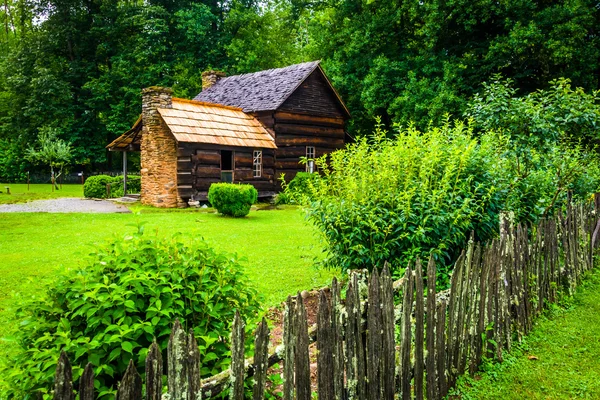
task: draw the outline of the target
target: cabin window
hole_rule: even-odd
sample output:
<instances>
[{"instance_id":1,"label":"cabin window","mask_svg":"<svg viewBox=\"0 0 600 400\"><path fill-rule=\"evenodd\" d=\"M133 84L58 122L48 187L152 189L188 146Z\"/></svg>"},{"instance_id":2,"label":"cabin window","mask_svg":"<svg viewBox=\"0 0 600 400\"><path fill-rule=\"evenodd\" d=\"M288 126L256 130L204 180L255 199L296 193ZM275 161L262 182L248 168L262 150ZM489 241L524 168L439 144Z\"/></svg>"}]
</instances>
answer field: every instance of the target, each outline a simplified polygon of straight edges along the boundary
<instances>
[{"instance_id":1,"label":"cabin window","mask_svg":"<svg viewBox=\"0 0 600 400\"><path fill-rule=\"evenodd\" d=\"M253 155L253 177L256 178L260 178L262 175L262 151L260 150L254 150Z\"/></svg>"},{"instance_id":2,"label":"cabin window","mask_svg":"<svg viewBox=\"0 0 600 400\"><path fill-rule=\"evenodd\" d=\"M310 173L313 173L315 169L315 147L313 146L307 146L306 149L306 160L307 158L306 167L306 171Z\"/></svg>"}]
</instances>

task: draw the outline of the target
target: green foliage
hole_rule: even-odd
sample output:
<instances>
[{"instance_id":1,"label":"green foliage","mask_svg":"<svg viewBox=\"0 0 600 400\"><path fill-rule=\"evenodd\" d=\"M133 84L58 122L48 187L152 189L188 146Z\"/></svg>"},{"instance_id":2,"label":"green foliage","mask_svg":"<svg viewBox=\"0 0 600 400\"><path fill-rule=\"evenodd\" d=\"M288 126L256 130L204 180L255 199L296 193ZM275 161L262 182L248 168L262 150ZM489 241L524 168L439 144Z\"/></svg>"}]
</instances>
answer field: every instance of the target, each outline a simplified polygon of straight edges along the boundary
<instances>
[{"instance_id":1,"label":"green foliage","mask_svg":"<svg viewBox=\"0 0 600 400\"><path fill-rule=\"evenodd\" d=\"M495 158L488 142L481 144L473 137L471 127L458 123L454 125L447 124L422 133L413 128L397 128L396 138L386 139L386 132L378 128L371 143L362 138L345 150L332 153L329 163L318 160L324 176L314 184L316 199L308 208L309 217L322 232L327 244L328 265L339 265L345 271L357 268L381 268L386 260L398 269L417 257L426 258L432 252L442 265L447 265L456 258L458 251L464 247L470 232L474 231L478 240L487 240L494 234L501 205L495 178L490 172Z\"/></svg>"},{"instance_id":2,"label":"green foliage","mask_svg":"<svg viewBox=\"0 0 600 400\"><path fill-rule=\"evenodd\" d=\"M210 187L208 193L208 198L212 206L216 208L219 213L234 217L243 217L249 214L251 206L257 201L258 196L258 192L252 185L248 184L214 183Z\"/></svg>"},{"instance_id":3,"label":"green foliage","mask_svg":"<svg viewBox=\"0 0 600 400\"><path fill-rule=\"evenodd\" d=\"M161 349L165 350L173 322L178 317L186 329L192 329L199 343L202 363L201 376L210 376L227 368L231 325L236 309L248 320L254 319L259 309L256 292L252 289L235 256L217 253L202 240L183 241L179 235L164 239L143 234L143 225L139 225L137 233L110 242L94 250L85 266L59 277L48 289L44 298L25 305L17 311L21 321L15 335L21 349L14 357L10 368L2 372L12 384L8 395L22 398L23 394L37 391L47 393L52 384L56 361L61 350L66 351L73 365L74 379L78 379L87 363L92 362L96 376L96 387L102 400L111 398L117 382L125 372L129 360L133 359L139 370L143 370L147 349L155 337Z\"/></svg>"},{"instance_id":4,"label":"green foliage","mask_svg":"<svg viewBox=\"0 0 600 400\"><path fill-rule=\"evenodd\" d=\"M280 180L282 184L283 191L278 194L276 198L276 204L303 204L308 203L313 200L314 186L315 182L319 179L319 174L315 173L302 172L298 172L294 178L287 184L285 180L285 176L282 176Z\"/></svg>"},{"instance_id":5,"label":"green foliage","mask_svg":"<svg viewBox=\"0 0 600 400\"><path fill-rule=\"evenodd\" d=\"M496 75L491 83L484 83L484 91L473 98L467 111L467 116L473 119L476 127L482 132L497 131L495 138L499 160L497 175L505 181L506 187L504 210L514 212L518 220L535 222L540 216L548 214L565 200L569 191L577 197L583 198L600 188L600 174L597 146L600 142L600 92L585 93L581 88L572 89L568 80L562 79L550 82L551 88L519 97L512 81Z\"/></svg>"},{"instance_id":6,"label":"green foliage","mask_svg":"<svg viewBox=\"0 0 600 400\"><path fill-rule=\"evenodd\" d=\"M88 198L105 198L109 197L114 198L123 196L123 177L121 176L95 175L87 178L84 184L84 196ZM128 193L139 193L141 186L141 181L139 176L129 176L128 174L127 189ZM111 185L110 196L108 196L106 187L107 183Z\"/></svg>"}]
</instances>

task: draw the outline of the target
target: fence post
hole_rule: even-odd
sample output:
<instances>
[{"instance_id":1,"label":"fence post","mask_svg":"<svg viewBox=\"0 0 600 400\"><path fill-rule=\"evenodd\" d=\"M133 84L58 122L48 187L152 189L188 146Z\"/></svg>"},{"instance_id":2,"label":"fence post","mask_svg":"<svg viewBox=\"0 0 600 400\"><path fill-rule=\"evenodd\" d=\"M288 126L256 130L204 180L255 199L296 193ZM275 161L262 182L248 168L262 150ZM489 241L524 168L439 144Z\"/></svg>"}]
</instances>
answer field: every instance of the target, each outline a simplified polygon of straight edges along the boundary
<instances>
[{"instance_id":1,"label":"fence post","mask_svg":"<svg viewBox=\"0 0 600 400\"><path fill-rule=\"evenodd\" d=\"M295 337L294 332L295 324L294 320L295 316L295 308L291 296L288 296L284 313L284 330L283 334L284 336L283 340L284 350L284 369L283 400L292 400L294 397L294 368L295 346Z\"/></svg>"},{"instance_id":2,"label":"fence post","mask_svg":"<svg viewBox=\"0 0 600 400\"><path fill-rule=\"evenodd\" d=\"M94 385L94 373L92 364L88 363L86 366L82 375L80 378L79 389L79 400L95 400Z\"/></svg>"},{"instance_id":3,"label":"fence post","mask_svg":"<svg viewBox=\"0 0 600 400\"><path fill-rule=\"evenodd\" d=\"M311 382L310 373L309 344L307 318L306 311L303 300L299 292L296 298L296 314L295 319L296 327L294 330L296 334L295 361L295 379L297 400L311 400Z\"/></svg>"},{"instance_id":4,"label":"fence post","mask_svg":"<svg viewBox=\"0 0 600 400\"><path fill-rule=\"evenodd\" d=\"M245 339L245 324L240 315L237 309L234 319L231 346L231 383L230 400L244 400L244 387L245 367L244 363L245 359L244 351Z\"/></svg>"},{"instance_id":5,"label":"fence post","mask_svg":"<svg viewBox=\"0 0 600 400\"><path fill-rule=\"evenodd\" d=\"M423 400L423 384L424 362L424 351L423 347L424 337L424 293L421 262L418 258L416 262L415 279L416 292L415 315L416 318L415 323L415 347L414 386L415 396L417 400Z\"/></svg>"},{"instance_id":6,"label":"fence post","mask_svg":"<svg viewBox=\"0 0 600 400\"><path fill-rule=\"evenodd\" d=\"M382 315L382 329L383 333L382 338L382 367L381 371L382 375L382 383L383 399L388 400L393 400L395 392L395 380L396 376L395 361L395 326L393 282L387 261L380 277L381 291Z\"/></svg>"},{"instance_id":7,"label":"fence post","mask_svg":"<svg viewBox=\"0 0 600 400\"><path fill-rule=\"evenodd\" d=\"M380 286L378 270L374 267L369 279L367 319L367 361L366 365L367 375L367 398L373 400L377 400L381 399L381 382L382 376L381 372L382 340L381 309Z\"/></svg>"},{"instance_id":8,"label":"fence post","mask_svg":"<svg viewBox=\"0 0 600 400\"><path fill-rule=\"evenodd\" d=\"M334 345L333 349L334 375L333 377L334 381L334 399L338 400L342 400L344 395L344 348L343 344L344 332L344 313L341 309L340 292L340 288L337 279L334 277L332 281L331 294L331 301L332 309L331 313L333 341Z\"/></svg>"},{"instance_id":9,"label":"fence post","mask_svg":"<svg viewBox=\"0 0 600 400\"><path fill-rule=\"evenodd\" d=\"M401 377L402 399L407 400L411 400L411 360L410 356L411 352L411 325L413 297L413 288L414 284L412 271L409 265L405 271L405 277L403 298L402 311L401 344Z\"/></svg>"},{"instance_id":10,"label":"fence post","mask_svg":"<svg viewBox=\"0 0 600 400\"><path fill-rule=\"evenodd\" d=\"M201 395L200 368L200 355L198 345L192 329L190 328L187 340L187 352L188 360L187 358L188 388L188 400L200 400L202 396Z\"/></svg>"},{"instance_id":11,"label":"fence post","mask_svg":"<svg viewBox=\"0 0 600 400\"><path fill-rule=\"evenodd\" d=\"M363 342L363 330L361 322L362 315L358 274L353 274L348 285L346 300L346 306L348 318L346 334L347 364L348 398L362 399L366 398L365 369L365 356Z\"/></svg>"},{"instance_id":12,"label":"fence post","mask_svg":"<svg viewBox=\"0 0 600 400\"><path fill-rule=\"evenodd\" d=\"M253 399L256 400L263 400L264 396L267 375L268 363L269 327L264 317L259 325L255 335L254 369L254 376Z\"/></svg>"},{"instance_id":13,"label":"fence post","mask_svg":"<svg viewBox=\"0 0 600 400\"><path fill-rule=\"evenodd\" d=\"M435 360L436 340L435 334L436 318L436 314L435 310L436 304L436 265L433 256L431 254L427 268L427 320L426 343L427 352L426 367L426 380L427 400L438 399L438 385L436 379L436 364Z\"/></svg>"},{"instance_id":14,"label":"fence post","mask_svg":"<svg viewBox=\"0 0 600 400\"><path fill-rule=\"evenodd\" d=\"M321 290L319 296L319 305L317 319L317 361L318 383L318 396L319 400L333 400L334 396L334 376L333 349L336 344L332 339L333 335L331 321L331 311L329 301L323 290Z\"/></svg>"},{"instance_id":15,"label":"fence post","mask_svg":"<svg viewBox=\"0 0 600 400\"><path fill-rule=\"evenodd\" d=\"M146 388L146 400L161 400L162 390L162 380L163 370L162 355L155 338L149 349L145 362Z\"/></svg>"},{"instance_id":16,"label":"fence post","mask_svg":"<svg viewBox=\"0 0 600 400\"><path fill-rule=\"evenodd\" d=\"M74 400L75 398L73 391L72 372L71 365L65 352L61 351L56 368L55 377L54 395L53 400Z\"/></svg>"},{"instance_id":17,"label":"fence post","mask_svg":"<svg viewBox=\"0 0 600 400\"><path fill-rule=\"evenodd\" d=\"M122 380L119 385L117 393L116 400L138 400L142 399L142 383L141 378L134 365L133 360L130 360L128 367L124 376Z\"/></svg>"}]
</instances>

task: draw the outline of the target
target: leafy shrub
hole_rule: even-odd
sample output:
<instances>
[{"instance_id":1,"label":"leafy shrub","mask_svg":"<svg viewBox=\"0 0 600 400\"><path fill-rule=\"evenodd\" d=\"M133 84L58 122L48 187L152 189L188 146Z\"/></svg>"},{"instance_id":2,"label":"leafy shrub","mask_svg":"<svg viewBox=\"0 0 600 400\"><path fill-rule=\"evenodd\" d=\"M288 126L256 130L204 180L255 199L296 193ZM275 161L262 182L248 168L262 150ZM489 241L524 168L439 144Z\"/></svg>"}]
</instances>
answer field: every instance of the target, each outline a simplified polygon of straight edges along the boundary
<instances>
[{"instance_id":1,"label":"leafy shrub","mask_svg":"<svg viewBox=\"0 0 600 400\"><path fill-rule=\"evenodd\" d=\"M215 183L210 186L208 193L208 198L212 206L216 208L219 213L235 217L242 217L248 215L251 207L257 200L258 196L258 192L252 185L246 184Z\"/></svg>"},{"instance_id":2,"label":"leafy shrub","mask_svg":"<svg viewBox=\"0 0 600 400\"><path fill-rule=\"evenodd\" d=\"M178 317L186 329L192 329L198 341L202 363L201 376L210 376L228 367L229 338L236 309L246 318L251 320L259 310L256 292L249 285L240 265L234 256L217 253L202 240L195 239L185 244L178 235L171 238L147 237L140 226L136 234L111 242L92 253L86 266L59 278L48 290L43 298L21 308L17 313L21 320L16 336L21 350L11 361L12 367L2 372L12 384L9 395L19 398L37 391L47 393L52 384L54 371L60 350L65 350L73 364L74 379L78 379L86 363L91 362L95 369L98 390L102 399L112 398L116 383L122 376L130 359L134 359L139 371L143 370L148 347L155 336L161 350L166 348L173 321Z\"/></svg>"},{"instance_id":3,"label":"leafy shrub","mask_svg":"<svg viewBox=\"0 0 600 400\"><path fill-rule=\"evenodd\" d=\"M496 157L487 145L479 145L470 128L458 122L454 127L447 123L443 127L420 132L412 128L398 129L396 138L388 139L385 132L378 128L371 144L364 138L331 155L329 164L321 161L320 168L324 175L314 183L316 199L308 208L309 217L322 233L326 242L328 255L325 264L332 266L340 266L344 271L357 268L379 268L388 260L398 270L416 257L427 258L431 251L440 262L449 265L464 246L471 231L475 231L478 240L486 240L496 233L497 217L501 209L501 199L490 164L496 163Z\"/></svg>"},{"instance_id":4,"label":"leafy shrub","mask_svg":"<svg viewBox=\"0 0 600 400\"><path fill-rule=\"evenodd\" d=\"M288 183L286 183L283 174L281 179L282 185L284 190L277 195L276 204L302 204L310 202L314 197L314 182L319 179L319 174L315 173L298 172L294 178Z\"/></svg>"},{"instance_id":5,"label":"leafy shrub","mask_svg":"<svg viewBox=\"0 0 600 400\"><path fill-rule=\"evenodd\" d=\"M111 184L110 197L114 198L123 196L123 177L121 176L95 175L87 178L84 184L84 196L88 198L107 198L106 187L107 184ZM128 175L127 189L128 193L139 193L141 189L141 180L139 176L132 176Z\"/></svg>"}]
</instances>

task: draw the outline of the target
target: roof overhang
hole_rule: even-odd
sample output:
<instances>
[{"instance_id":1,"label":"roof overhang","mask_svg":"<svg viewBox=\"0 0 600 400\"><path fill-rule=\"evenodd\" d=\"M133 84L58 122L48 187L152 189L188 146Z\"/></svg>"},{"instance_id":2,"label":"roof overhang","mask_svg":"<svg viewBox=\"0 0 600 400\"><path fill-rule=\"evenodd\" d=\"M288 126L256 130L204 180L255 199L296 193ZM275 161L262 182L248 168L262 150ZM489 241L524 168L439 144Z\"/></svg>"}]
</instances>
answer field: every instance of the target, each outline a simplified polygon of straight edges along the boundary
<instances>
[{"instance_id":1,"label":"roof overhang","mask_svg":"<svg viewBox=\"0 0 600 400\"><path fill-rule=\"evenodd\" d=\"M105 147L110 151L140 151L141 141L142 119L140 115L130 130L127 131L117 138Z\"/></svg>"}]
</instances>

